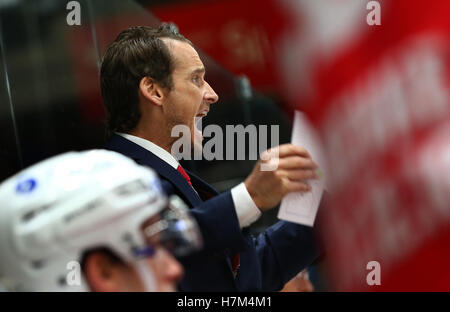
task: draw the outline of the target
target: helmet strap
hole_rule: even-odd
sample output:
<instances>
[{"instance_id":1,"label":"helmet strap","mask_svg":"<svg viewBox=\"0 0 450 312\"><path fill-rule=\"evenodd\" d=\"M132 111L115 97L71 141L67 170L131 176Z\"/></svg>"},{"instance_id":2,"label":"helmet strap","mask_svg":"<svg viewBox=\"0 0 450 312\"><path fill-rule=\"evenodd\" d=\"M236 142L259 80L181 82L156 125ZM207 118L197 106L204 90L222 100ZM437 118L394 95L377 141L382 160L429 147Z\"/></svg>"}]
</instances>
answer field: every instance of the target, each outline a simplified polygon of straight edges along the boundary
<instances>
[{"instance_id":1,"label":"helmet strap","mask_svg":"<svg viewBox=\"0 0 450 312\"><path fill-rule=\"evenodd\" d=\"M139 276L145 289L145 291L150 292L155 292L157 291L157 287L155 277L153 272L154 271L149 268L148 264L145 259L144 257L133 262L133 265Z\"/></svg>"}]
</instances>

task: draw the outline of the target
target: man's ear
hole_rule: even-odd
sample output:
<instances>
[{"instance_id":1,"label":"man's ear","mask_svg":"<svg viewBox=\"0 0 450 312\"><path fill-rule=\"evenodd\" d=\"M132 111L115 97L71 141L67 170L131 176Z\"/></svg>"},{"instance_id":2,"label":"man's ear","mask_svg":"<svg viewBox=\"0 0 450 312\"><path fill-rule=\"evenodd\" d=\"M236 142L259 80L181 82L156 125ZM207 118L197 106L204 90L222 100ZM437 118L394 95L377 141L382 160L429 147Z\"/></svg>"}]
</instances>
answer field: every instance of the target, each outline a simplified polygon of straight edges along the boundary
<instances>
[{"instance_id":1,"label":"man's ear","mask_svg":"<svg viewBox=\"0 0 450 312\"><path fill-rule=\"evenodd\" d=\"M165 94L164 92L164 88L163 88L151 78L149 77L143 77L140 82L139 87L139 94L147 100L159 106L162 106Z\"/></svg>"},{"instance_id":2,"label":"man's ear","mask_svg":"<svg viewBox=\"0 0 450 312\"><path fill-rule=\"evenodd\" d=\"M119 265L112 260L106 253L99 251L95 251L90 254L86 260L84 269L84 273L87 281L92 291L101 292L112 292L120 290L122 276L122 272L119 267Z\"/></svg>"}]
</instances>

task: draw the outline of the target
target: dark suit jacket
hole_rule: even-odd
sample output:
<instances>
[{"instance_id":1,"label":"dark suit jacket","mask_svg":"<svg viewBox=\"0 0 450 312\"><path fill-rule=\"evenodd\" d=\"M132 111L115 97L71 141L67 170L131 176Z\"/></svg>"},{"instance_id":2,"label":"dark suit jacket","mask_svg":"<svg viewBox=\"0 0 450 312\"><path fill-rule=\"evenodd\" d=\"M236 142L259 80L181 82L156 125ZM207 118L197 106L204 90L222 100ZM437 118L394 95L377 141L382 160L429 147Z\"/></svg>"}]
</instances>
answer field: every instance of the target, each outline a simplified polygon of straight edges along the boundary
<instances>
[{"instance_id":1,"label":"dark suit jacket","mask_svg":"<svg viewBox=\"0 0 450 312\"><path fill-rule=\"evenodd\" d=\"M219 194L214 188L193 174L188 172L197 194L179 172L155 155L142 147L118 135L114 134L107 143L106 148L120 153L133 159L139 164L150 167L158 173L166 192L173 192L182 198L190 208L191 212L198 222L203 238L203 250L187 257L179 259L185 268L185 275L179 286L181 291L273 291L281 289L286 282L311 263L319 256L319 249L316 245L313 228L283 221L279 221L257 237L251 236L245 228L241 231L230 191ZM240 266L236 278L234 278L229 257L240 252Z\"/></svg>"}]
</instances>

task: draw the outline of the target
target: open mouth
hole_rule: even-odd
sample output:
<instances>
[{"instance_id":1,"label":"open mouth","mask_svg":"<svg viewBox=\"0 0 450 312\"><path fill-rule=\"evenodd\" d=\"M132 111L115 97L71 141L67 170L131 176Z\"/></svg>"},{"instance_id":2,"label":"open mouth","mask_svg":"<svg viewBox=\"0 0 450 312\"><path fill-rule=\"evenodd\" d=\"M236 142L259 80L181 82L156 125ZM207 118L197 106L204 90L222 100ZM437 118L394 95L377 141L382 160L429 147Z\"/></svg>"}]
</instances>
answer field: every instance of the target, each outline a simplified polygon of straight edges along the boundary
<instances>
[{"instance_id":1,"label":"open mouth","mask_svg":"<svg viewBox=\"0 0 450 312\"><path fill-rule=\"evenodd\" d=\"M196 115L196 117L201 118L205 117L206 115L207 117L208 111L203 111L201 112L200 113Z\"/></svg>"},{"instance_id":2,"label":"open mouth","mask_svg":"<svg viewBox=\"0 0 450 312\"><path fill-rule=\"evenodd\" d=\"M200 143L203 139L202 130L202 121L203 117L207 116L208 111L204 111L202 112L201 112L194 117L194 125L195 123L194 132L195 132L194 135L197 140L200 140Z\"/></svg>"}]
</instances>

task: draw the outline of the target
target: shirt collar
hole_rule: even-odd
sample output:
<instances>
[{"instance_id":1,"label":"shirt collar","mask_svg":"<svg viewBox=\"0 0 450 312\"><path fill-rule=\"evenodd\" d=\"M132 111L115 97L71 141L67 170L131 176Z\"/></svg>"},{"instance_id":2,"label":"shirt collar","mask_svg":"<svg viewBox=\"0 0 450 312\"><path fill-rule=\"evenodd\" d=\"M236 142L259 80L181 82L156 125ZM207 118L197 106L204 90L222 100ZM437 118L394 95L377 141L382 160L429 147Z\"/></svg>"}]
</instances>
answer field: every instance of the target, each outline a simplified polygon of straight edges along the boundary
<instances>
[{"instance_id":1,"label":"shirt collar","mask_svg":"<svg viewBox=\"0 0 450 312\"><path fill-rule=\"evenodd\" d=\"M178 161L168 152L162 148L150 141L139 137L124 133L121 133L117 132L117 134L142 147L149 151L167 163L175 169L177 169L179 165Z\"/></svg>"}]
</instances>

